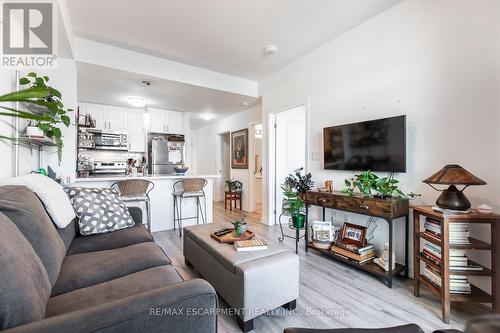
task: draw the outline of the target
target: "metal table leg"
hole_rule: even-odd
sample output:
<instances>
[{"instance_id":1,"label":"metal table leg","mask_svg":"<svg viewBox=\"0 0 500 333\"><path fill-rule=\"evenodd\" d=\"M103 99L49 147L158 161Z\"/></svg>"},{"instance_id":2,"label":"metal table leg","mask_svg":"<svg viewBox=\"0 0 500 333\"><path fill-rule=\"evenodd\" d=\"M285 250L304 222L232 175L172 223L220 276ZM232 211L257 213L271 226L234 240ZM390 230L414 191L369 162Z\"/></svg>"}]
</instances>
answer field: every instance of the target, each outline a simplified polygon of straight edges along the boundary
<instances>
[{"instance_id":1,"label":"metal table leg","mask_svg":"<svg viewBox=\"0 0 500 333\"><path fill-rule=\"evenodd\" d=\"M308 235L309 231L308 220L308 212L309 208L307 204L306 203L305 210L305 246L305 251L307 254L308 250L308 243L309 239Z\"/></svg>"},{"instance_id":2,"label":"metal table leg","mask_svg":"<svg viewBox=\"0 0 500 333\"><path fill-rule=\"evenodd\" d=\"M405 268L405 277L407 277L408 279L409 273L409 248L408 250L409 242L409 216L408 213L405 217Z\"/></svg>"},{"instance_id":3,"label":"metal table leg","mask_svg":"<svg viewBox=\"0 0 500 333\"><path fill-rule=\"evenodd\" d=\"M389 289L390 288L392 288L393 267L392 265L393 261L395 258L393 258L393 221L391 220L387 220L387 221L389 225L389 263L388 261L389 267L388 276L387 280Z\"/></svg>"}]
</instances>

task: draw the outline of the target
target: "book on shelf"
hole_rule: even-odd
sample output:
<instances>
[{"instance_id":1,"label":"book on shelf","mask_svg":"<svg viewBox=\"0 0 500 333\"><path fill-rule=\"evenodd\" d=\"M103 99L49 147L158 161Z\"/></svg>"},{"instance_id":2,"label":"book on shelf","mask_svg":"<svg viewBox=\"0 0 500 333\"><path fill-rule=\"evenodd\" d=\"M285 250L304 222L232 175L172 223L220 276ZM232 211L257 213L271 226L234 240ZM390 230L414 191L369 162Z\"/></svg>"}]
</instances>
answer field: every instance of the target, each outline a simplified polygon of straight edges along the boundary
<instances>
[{"instance_id":1,"label":"book on shelf","mask_svg":"<svg viewBox=\"0 0 500 333\"><path fill-rule=\"evenodd\" d=\"M237 252L241 252L259 250L264 250L268 248L268 247L267 243L263 240L257 240L251 239L253 240L249 240L235 241L234 244L235 248Z\"/></svg>"},{"instance_id":2,"label":"book on shelf","mask_svg":"<svg viewBox=\"0 0 500 333\"><path fill-rule=\"evenodd\" d=\"M330 249L333 253L338 254L349 259L351 259L360 263L366 262L374 258L375 256L375 251L373 250L363 255L353 252L337 246L336 245L332 245L331 249Z\"/></svg>"},{"instance_id":3,"label":"book on shelf","mask_svg":"<svg viewBox=\"0 0 500 333\"><path fill-rule=\"evenodd\" d=\"M466 266L451 266L449 267L450 271L482 271L483 269L483 267L477 264L475 264L469 261Z\"/></svg>"},{"instance_id":4,"label":"book on shelf","mask_svg":"<svg viewBox=\"0 0 500 333\"><path fill-rule=\"evenodd\" d=\"M453 275L450 275L450 293L455 294L471 294L471 288L470 281L469 283L466 276L457 278ZM442 282L440 272L426 265L423 271L422 274L430 283L441 289L441 284Z\"/></svg>"},{"instance_id":5,"label":"book on shelf","mask_svg":"<svg viewBox=\"0 0 500 333\"><path fill-rule=\"evenodd\" d=\"M351 244L346 243L341 241L342 240L335 240L334 245L340 248L359 254L362 256L367 254L371 252L375 249L373 244L367 244L364 246L358 246Z\"/></svg>"}]
</instances>

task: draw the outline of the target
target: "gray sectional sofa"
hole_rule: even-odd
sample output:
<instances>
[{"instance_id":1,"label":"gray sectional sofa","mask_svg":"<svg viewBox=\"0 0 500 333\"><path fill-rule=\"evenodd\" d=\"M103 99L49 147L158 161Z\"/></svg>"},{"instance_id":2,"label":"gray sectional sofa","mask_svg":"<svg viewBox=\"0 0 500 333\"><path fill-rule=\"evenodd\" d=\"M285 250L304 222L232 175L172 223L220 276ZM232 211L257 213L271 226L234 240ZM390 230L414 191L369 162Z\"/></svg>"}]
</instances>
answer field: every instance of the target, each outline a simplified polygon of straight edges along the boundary
<instances>
[{"instance_id":1,"label":"gray sectional sofa","mask_svg":"<svg viewBox=\"0 0 500 333\"><path fill-rule=\"evenodd\" d=\"M25 187L17 186L1 186L0 191L0 329L10 333L19 332L217 332L217 296L211 285L202 279L184 281L172 266L170 260L160 247L155 244L151 235L142 224L138 223L133 227L105 234L86 236L79 235L75 221L63 229L56 228L37 196ZM134 221L141 221L142 217L139 209L130 209ZM195 310L197 315L190 315Z\"/></svg>"}]
</instances>

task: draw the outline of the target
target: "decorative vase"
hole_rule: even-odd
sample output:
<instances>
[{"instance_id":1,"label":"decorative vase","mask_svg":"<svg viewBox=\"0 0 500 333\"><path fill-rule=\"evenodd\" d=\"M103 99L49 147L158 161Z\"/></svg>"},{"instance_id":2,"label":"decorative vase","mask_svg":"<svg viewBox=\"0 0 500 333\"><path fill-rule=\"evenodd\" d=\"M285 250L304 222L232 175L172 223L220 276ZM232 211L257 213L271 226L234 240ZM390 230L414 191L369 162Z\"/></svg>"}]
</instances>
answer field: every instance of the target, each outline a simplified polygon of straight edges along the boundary
<instances>
[{"instance_id":1,"label":"decorative vase","mask_svg":"<svg viewBox=\"0 0 500 333\"><path fill-rule=\"evenodd\" d=\"M292 219L293 225L295 228L300 229L304 227L305 221L305 215L303 214L294 214L293 216L292 214Z\"/></svg>"},{"instance_id":2,"label":"decorative vase","mask_svg":"<svg viewBox=\"0 0 500 333\"><path fill-rule=\"evenodd\" d=\"M235 227L234 232L236 236L240 236L246 233L247 229L247 224L240 224L236 226Z\"/></svg>"}]
</instances>

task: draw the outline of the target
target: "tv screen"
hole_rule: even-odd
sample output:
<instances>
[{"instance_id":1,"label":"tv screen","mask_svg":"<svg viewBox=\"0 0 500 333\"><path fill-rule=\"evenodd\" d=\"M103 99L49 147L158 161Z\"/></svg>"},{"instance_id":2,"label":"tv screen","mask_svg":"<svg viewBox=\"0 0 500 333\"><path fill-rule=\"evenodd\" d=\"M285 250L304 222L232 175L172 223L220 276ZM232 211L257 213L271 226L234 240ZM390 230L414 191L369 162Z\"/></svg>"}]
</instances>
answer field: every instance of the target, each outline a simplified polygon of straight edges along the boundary
<instances>
[{"instance_id":1,"label":"tv screen","mask_svg":"<svg viewBox=\"0 0 500 333\"><path fill-rule=\"evenodd\" d=\"M324 168L328 170L339 170L362 171L369 170L374 171L397 172L406 172L406 116L397 116L388 118L349 124L330 127L323 129L324 150Z\"/></svg>"}]
</instances>

